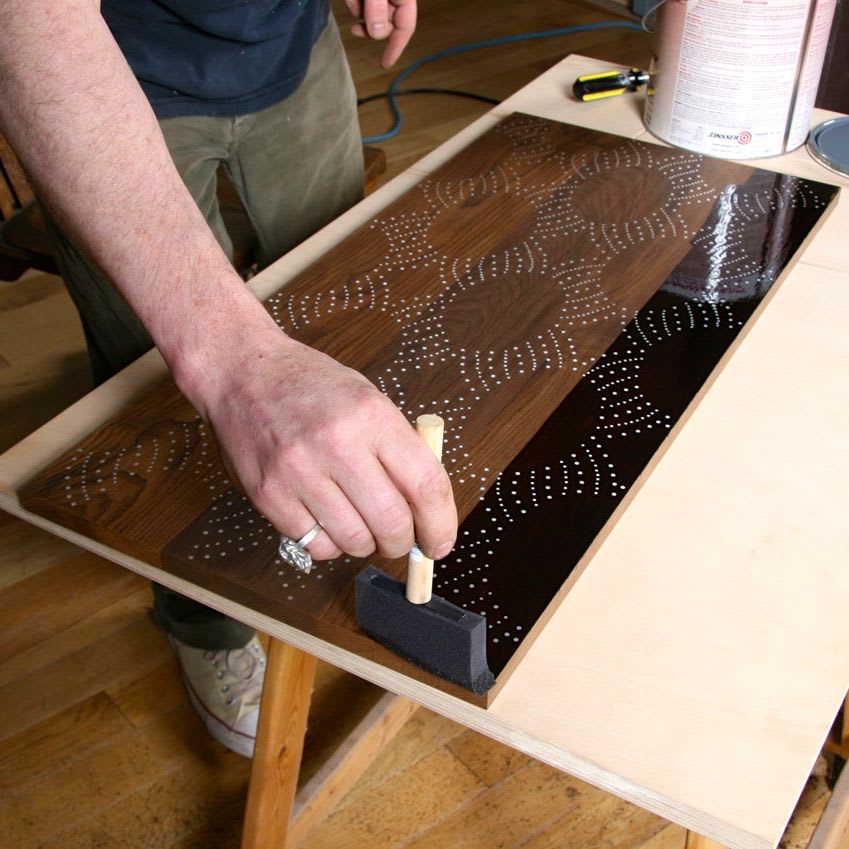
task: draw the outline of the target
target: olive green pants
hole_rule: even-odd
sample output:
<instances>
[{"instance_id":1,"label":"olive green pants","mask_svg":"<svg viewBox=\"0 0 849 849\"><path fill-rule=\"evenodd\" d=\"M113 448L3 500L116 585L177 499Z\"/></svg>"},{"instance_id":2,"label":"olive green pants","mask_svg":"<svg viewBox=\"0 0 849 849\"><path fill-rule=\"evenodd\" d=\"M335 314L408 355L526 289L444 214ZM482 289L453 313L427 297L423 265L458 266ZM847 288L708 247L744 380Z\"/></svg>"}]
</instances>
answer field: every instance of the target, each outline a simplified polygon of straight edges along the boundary
<instances>
[{"instance_id":1,"label":"olive green pants","mask_svg":"<svg viewBox=\"0 0 849 849\"><path fill-rule=\"evenodd\" d=\"M357 202L363 194L363 161L354 87L337 28L332 18L312 50L307 78L292 95L279 103L257 113L234 117L182 117L160 120L160 126L177 169L224 250L232 257L232 244L219 211L216 189L218 168L222 167L234 183L258 238L259 266L266 266ZM121 295L62 234L48 216L58 266L80 314L96 384L104 381L149 349L153 342ZM203 649L225 649L243 647L254 634L249 627L159 585L154 586L154 613L164 630L184 643Z\"/></svg>"}]
</instances>

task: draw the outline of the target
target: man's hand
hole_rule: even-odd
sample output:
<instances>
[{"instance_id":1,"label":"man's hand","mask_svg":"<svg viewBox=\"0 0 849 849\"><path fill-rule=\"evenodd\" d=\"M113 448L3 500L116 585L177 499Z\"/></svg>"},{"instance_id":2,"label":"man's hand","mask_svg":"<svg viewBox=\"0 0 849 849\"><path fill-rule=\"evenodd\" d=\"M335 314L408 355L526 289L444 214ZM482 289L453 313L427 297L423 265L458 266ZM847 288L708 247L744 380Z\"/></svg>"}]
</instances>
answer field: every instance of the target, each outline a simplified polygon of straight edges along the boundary
<instances>
[{"instance_id":1,"label":"man's hand","mask_svg":"<svg viewBox=\"0 0 849 849\"><path fill-rule=\"evenodd\" d=\"M329 559L344 552L364 558L376 549L389 558L404 556L416 538L425 553L437 559L447 555L455 541L457 518L448 474L397 408L362 375L274 330L261 345L253 343L223 367L219 357L216 377L208 374L195 395L203 415L211 422L230 473L253 503L280 531L297 540L318 521L324 529L308 547L314 559Z\"/></svg>"},{"instance_id":2,"label":"man's hand","mask_svg":"<svg viewBox=\"0 0 849 849\"><path fill-rule=\"evenodd\" d=\"M391 67L398 59L413 35L416 25L417 8L415 0L345 0L350 12L360 20L352 26L351 31L356 36L378 40L389 39L381 61L385 68Z\"/></svg>"}]
</instances>

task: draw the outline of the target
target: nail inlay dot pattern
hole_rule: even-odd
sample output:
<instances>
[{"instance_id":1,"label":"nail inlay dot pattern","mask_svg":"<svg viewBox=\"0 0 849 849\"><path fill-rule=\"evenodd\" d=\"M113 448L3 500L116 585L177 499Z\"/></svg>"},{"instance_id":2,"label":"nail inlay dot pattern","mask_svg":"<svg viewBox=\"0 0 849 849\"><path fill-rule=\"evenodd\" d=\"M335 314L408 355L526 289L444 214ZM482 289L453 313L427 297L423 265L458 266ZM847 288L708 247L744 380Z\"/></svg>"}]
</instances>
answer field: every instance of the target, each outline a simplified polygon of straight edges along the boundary
<instances>
[{"instance_id":1,"label":"nail inlay dot pattern","mask_svg":"<svg viewBox=\"0 0 849 849\"><path fill-rule=\"evenodd\" d=\"M497 676L524 644L579 564L825 210L837 191L830 186L519 114L506 118L387 207L267 300L266 307L284 331L361 371L413 421L420 412L436 412L446 420L444 459L463 521L456 550L436 567L436 593L487 617L489 664ZM168 381L150 391L27 484L20 493L24 506L232 601L414 674L427 677L362 636L354 620L352 582L368 561L401 578L405 562L345 557L320 564L308 576L294 571L277 557L277 530L229 480L208 428Z\"/></svg>"}]
</instances>

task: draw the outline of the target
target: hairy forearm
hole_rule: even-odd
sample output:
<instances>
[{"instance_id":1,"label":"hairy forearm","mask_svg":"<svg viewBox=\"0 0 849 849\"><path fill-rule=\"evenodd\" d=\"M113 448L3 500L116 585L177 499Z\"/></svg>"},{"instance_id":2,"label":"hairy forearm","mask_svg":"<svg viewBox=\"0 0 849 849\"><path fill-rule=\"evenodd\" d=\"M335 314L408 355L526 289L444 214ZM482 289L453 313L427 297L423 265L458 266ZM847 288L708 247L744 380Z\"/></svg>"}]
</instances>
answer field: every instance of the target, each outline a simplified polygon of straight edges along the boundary
<instances>
[{"instance_id":1,"label":"hairy forearm","mask_svg":"<svg viewBox=\"0 0 849 849\"><path fill-rule=\"evenodd\" d=\"M27 169L41 197L70 236L118 287L149 331L178 379L190 395L200 379L229 349L242 355L278 330L243 284L222 252L173 165L152 110L101 17L96 0L72 0L58 5L50 0L4 0L0 5L0 124Z\"/></svg>"}]
</instances>

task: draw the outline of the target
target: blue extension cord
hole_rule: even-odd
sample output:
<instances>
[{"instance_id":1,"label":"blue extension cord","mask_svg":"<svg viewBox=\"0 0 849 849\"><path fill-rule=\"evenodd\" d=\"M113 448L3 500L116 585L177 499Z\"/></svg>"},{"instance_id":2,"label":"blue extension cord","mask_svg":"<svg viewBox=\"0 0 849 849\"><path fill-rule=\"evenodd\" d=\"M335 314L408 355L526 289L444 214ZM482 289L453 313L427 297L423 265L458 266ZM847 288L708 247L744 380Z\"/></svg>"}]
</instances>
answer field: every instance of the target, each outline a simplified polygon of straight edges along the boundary
<instances>
[{"instance_id":1,"label":"blue extension cord","mask_svg":"<svg viewBox=\"0 0 849 849\"><path fill-rule=\"evenodd\" d=\"M394 126L385 133L362 139L364 144L372 144L389 140L399 133L403 120L396 97L400 84L414 72L424 65L439 59L479 49L516 42L568 35L599 29L618 28L625 28L644 32L643 27L636 23L624 22L602 22L551 30L512 35L445 49L419 59L399 73L390 84L387 94L394 119Z\"/></svg>"}]
</instances>

